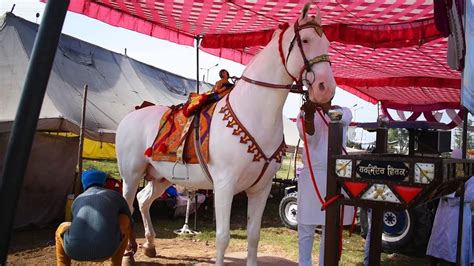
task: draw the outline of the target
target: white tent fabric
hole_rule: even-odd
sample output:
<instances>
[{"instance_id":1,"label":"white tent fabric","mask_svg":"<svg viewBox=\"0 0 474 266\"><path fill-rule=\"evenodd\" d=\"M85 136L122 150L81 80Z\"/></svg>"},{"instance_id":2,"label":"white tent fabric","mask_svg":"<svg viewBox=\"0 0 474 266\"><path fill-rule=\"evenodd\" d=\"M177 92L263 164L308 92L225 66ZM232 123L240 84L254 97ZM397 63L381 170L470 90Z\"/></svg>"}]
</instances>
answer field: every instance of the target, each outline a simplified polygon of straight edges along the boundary
<instances>
[{"instance_id":1,"label":"white tent fabric","mask_svg":"<svg viewBox=\"0 0 474 266\"><path fill-rule=\"evenodd\" d=\"M37 131L61 131L79 133L79 126L81 121L83 88L86 83L89 87L87 100L86 127L86 138L106 142L114 142L116 127L122 118L145 100L156 104L173 105L183 102L188 98L189 93L196 90L196 81L184 78L139 62L130 58L62 34L59 43L37 126ZM22 188L14 226L21 227L32 225L43 226L62 219L67 194L72 193L78 150L78 137L71 138L40 133L36 133ZM3 161L10 133L19 103L31 53L38 27L39 26L8 13L0 17L0 173L3 166ZM200 83L200 90L205 91L211 88L210 84Z\"/></svg>"},{"instance_id":2,"label":"white tent fabric","mask_svg":"<svg viewBox=\"0 0 474 266\"><path fill-rule=\"evenodd\" d=\"M78 134L81 116L83 87L87 83L89 88L87 100L86 127L86 137L91 139L109 142L113 142L115 129L122 118L145 100L153 103L170 106L186 101L189 93L196 90L196 81L179 76L150 66L130 58L66 35L62 35L59 44L40 116L39 127L43 130L49 130L72 131ZM29 59L38 27L37 25L7 13L0 18L0 125L0 132L8 132L15 115L20 99ZM200 91L210 90L211 85L206 83L200 83ZM50 121L42 123L43 118Z\"/></svg>"},{"instance_id":3,"label":"white tent fabric","mask_svg":"<svg viewBox=\"0 0 474 266\"><path fill-rule=\"evenodd\" d=\"M32 225L41 227L61 220L64 216L66 197L72 190L74 181L77 158L78 137L67 137L50 134L40 133L36 132L20 195L14 223L14 228L24 227ZM10 133L0 133L0 172L2 171L4 160L5 152L10 135Z\"/></svg>"},{"instance_id":4,"label":"white tent fabric","mask_svg":"<svg viewBox=\"0 0 474 266\"><path fill-rule=\"evenodd\" d=\"M293 121L285 116L283 116L283 124L285 141L286 145L295 147L298 143L299 137L299 135L297 127L296 122Z\"/></svg>"}]
</instances>

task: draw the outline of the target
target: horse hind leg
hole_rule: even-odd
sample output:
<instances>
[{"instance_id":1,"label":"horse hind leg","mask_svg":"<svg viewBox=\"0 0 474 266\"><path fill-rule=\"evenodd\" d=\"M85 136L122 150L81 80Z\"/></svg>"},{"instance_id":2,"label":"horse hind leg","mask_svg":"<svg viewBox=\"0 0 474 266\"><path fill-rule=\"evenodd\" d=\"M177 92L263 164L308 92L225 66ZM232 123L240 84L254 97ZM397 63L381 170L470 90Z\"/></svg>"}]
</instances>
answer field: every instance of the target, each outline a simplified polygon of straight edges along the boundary
<instances>
[{"instance_id":1,"label":"horse hind leg","mask_svg":"<svg viewBox=\"0 0 474 266\"><path fill-rule=\"evenodd\" d=\"M152 222L150 214L150 208L154 200L163 194L164 192L171 184L169 181L163 178L158 179L153 177L147 184L144 189L139 192L137 196L138 201L140 210L142 216L145 232L145 243L141 246L144 250L144 254L149 257L156 257L156 251L154 241L156 234Z\"/></svg>"},{"instance_id":2,"label":"horse hind leg","mask_svg":"<svg viewBox=\"0 0 474 266\"><path fill-rule=\"evenodd\" d=\"M131 212L133 215L134 209L133 204L138 188L139 183L145 175L148 164L144 156L131 157L119 156L122 155L118 153L117 160L119 171L123 181L123 191L122 193L128 204Z\"/></svg>"},{"instance_id":3,"label":"horse hind leg","mask_svg":"<svg viewBox=\"0 0 474 266\"><path fill-rule=\"evenodd\" d=\"M271 188L271 179L263 189L254 191L246 191L248 199L247 227L248 249L247 262L247 266L253 265L252 266L257 265L257 257L258 245L260 238L261 221L268 196L270 192Z\"/></svg>"}]
</instances>

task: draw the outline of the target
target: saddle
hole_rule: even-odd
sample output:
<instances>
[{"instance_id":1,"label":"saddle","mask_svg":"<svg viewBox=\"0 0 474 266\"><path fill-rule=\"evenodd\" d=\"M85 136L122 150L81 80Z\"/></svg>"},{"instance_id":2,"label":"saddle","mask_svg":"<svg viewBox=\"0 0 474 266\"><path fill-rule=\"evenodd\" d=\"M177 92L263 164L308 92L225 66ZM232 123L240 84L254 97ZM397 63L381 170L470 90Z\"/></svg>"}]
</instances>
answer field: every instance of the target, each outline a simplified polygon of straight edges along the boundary
<instances>
[{"instance_id":1,"label":"saddle","mask_svg":"<svg viewBox=\"0 0 474 266\"><path fill-rule=\"evenodd\" d=\"M194 119L199 119L199 140L202 152L205 162L209 162L209 134L212 117L217 102L231 91L232 87L223 86L215 92L208 92L201 94L191 93L186 103L176 106L171 106L169 110L165 112L160 122L158 133L152 146L145 151L145 155L156 161L163 161L198 164L199 162L194 146L195 139L191 129L193 124Z\"/></svg>"}]
</instances>

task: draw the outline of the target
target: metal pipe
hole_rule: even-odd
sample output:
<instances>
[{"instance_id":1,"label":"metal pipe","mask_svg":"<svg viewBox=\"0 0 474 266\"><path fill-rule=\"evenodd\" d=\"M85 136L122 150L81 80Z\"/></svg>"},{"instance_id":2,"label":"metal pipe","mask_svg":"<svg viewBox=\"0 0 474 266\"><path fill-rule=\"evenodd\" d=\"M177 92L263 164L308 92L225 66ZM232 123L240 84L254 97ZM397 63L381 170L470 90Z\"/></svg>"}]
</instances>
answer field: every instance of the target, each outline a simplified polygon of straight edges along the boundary
<instances>
[{"instance_id":1,"label":"metal pipe","mask_svg":"<svg viewBox=\"0 0 474 266\"><path fill-rule=\"evenodd\" d=\"M195 210L194 217L194 229L196 232L197 228L197 219L198 203L198 195L196 190L194 194L195 201L194 212Z\"/></svg>"},{"instance_id":2,"label":"metal pipe","mask_svg":"<svg viewBox=\"0 0 474 266\"><path fill-rule=\"evenodd\" d=\"M457 242L456 263L457 265L461 265L462 247L462 241L464 213L464 201L465 185L464 182L461 186L460 191L459 213L458 220L458 231ZM463 124L462 141L462 159L466 159L467 145L468 119L469 110L463 106L464 110Z\"/></svg>"},{"instance_id":3,"label":"metal pipe","mask_svg":"<svg viewBox=\"0 0 474 266\"><path fill-rule=\"evenodd\" d=\"M199 44L201 37L199 36L197 36L195 37L196 41L196 91L199 95Z\"/></svg>"},{"instance_id":4,"label":"metal pipe","mask_svg":"<svg viewBox=\"0 0 474 266\"><path fill-rule=\"evenodd\" d=\"M467 108L463 107L461 108L464 108L463 124L462 139L462 159L466 159L466 155L468 143L467 142L468 126L469 122L468 119L469 111Z\"/></svg>"},{"instance_id":5,"label":"metal pipe","mask_svg":"<svg viewBox=\"0 0 474 266\"><path fill-rule=\"evenodd\" d=\"M32 51L21 98L11 133L9 142L6 153L3 170L0 181L0 212L2 216L0 220L0 265L5 265L7 257L12 227L21 188L31 149L39 115L47 86L56 51L62 28L69 3L69 0L49 0L46 5L44 14Z\"/></svg>"},{"instance_id":6,"label":"metal pipe","mask_svg":"<svg viewBox=\"0 0 474 266\"><path fill-rule=\"evenodd\" d=\"M79 139L78 155L78 159L76 171L76 175L73 187L73 192L76 196L81 193L82 189L82 183L81 179L83 170L83 162L82 164L83 159L82 156L83 152L84 140L85 130L86 110L87 100L88 84L85 84L84 86L83 101L81 117L81 121Z\"/></svg>"},{"instance_id":7,"label":"metal pipe","mask_svg":"<svg viewBox=\"0 0 474 266\"><path fill-rule=\"evenodd\" d=\"M464 211L464 201L465 186L464 181L459 189L460 193L459 209L458 224L457 247L456 258L456 265L463 265L461 264L462 250L463 250L462 245L463 225Z\"/></svg>"},{"instance_id":8,"label":"metal pipe","mask_svg":"<svg viewBox=\"0 0 474 266\"><path fill-rule=\"evenodd\" d=\"M296 163L297 161L297 156L301 139L299 138L295 149L294 156L294 179L296 179L297 175Z\"/></svg>"}]
</instances>

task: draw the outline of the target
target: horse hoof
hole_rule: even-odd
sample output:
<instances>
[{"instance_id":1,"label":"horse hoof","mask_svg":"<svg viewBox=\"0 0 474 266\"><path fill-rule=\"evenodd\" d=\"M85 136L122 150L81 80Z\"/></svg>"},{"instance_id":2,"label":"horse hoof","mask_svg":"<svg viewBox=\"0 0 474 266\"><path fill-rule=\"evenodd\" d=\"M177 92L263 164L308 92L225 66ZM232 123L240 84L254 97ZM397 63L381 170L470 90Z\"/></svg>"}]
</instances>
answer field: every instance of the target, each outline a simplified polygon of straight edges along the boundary
<instances>
[{"instance_id":1,"label":"horse hoof","mask_svg":"<svg viewBox=\"0 0 474 266\"><path fill-rule=\"evenodd\" d=\"M146 256L151 258L156 257L156 252L155 248L144 248L144 253Z\"/></svg>"},{"instance_id":2,"label":"horse hoof","mask_svg":"<svg viewBox=\"0 0 474 266\"><path fill-rule=\"evenodd\" d=\"M124 256L122 260L122 264L120 265L125 266L132 266L136 263L135 262L133 255L128 255L130 256Z\"/></svg>"}]
</instances>

